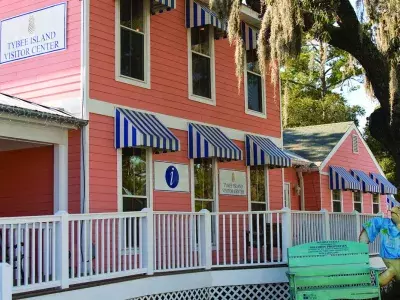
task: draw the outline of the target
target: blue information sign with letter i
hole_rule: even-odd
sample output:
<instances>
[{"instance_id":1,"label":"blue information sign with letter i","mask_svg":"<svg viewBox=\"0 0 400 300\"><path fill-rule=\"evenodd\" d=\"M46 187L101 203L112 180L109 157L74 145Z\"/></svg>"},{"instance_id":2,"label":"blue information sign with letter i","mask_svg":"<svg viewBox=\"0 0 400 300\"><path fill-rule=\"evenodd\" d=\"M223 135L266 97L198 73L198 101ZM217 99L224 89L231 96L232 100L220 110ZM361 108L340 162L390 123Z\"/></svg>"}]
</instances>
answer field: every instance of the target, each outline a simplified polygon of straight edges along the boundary
<instances>
[{"instance_id":1,"label":"blue information sign with letter i","mask_svg":"<svg viewBox=\"0 0 400 300\"><path fill-rule=\"evenodd\" d=\"M176 188L179 182L179 173L176 167L171 165L166 169L165 178L167 185L171 188Z\"/></svg>"}]
</instances>

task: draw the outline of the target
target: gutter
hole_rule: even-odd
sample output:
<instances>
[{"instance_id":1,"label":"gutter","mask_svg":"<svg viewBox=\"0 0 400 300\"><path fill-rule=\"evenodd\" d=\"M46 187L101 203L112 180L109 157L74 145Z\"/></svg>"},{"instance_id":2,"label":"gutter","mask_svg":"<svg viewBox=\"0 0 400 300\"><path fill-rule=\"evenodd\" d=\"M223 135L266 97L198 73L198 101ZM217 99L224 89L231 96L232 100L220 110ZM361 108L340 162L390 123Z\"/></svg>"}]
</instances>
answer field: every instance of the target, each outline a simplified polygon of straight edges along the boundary
<instances>
[{"instance_id":1,"label":"gutter","mask_svg":"<svg viewBox=\"0 0 400 300\"><path fill-rule=\"evenodd\" d=\"M79 128L87 125L89 121L69 116L64 116L50 113L27 109L19 107L0 104L0 113L6 113L20 117L35 118L45 121L48 121L54 123L62 124L66 124L76 126ZM56 110L66 114L64 111L59 110L55 109Z\"/></svg>"}]
</instances>

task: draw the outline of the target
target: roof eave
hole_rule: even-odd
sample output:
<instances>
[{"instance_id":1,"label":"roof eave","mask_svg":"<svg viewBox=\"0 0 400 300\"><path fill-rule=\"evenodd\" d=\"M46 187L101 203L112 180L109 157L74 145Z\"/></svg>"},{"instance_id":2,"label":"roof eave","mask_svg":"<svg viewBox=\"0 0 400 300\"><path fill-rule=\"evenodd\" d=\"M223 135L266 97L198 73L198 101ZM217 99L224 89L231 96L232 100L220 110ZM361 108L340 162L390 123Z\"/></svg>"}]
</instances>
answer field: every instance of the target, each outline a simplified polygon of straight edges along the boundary
<instances>
[{"instance_id":1,"label":"roof eave","mask_svg":"<svg viewBox=\"0 0 400 300\"><path fill-rule=\"evenodd\" d=\"M88 120L81 119L73 117L65 116L43 112L32 110L14 106L10 106L2 104L0 104L0 115L5 113L10 116L14 116L19 118L24 117L28 119L38 119L47 123L53 124L61 126L70 127L80 128L85 126L88 124Z\"/></svg>"}]
</instances>

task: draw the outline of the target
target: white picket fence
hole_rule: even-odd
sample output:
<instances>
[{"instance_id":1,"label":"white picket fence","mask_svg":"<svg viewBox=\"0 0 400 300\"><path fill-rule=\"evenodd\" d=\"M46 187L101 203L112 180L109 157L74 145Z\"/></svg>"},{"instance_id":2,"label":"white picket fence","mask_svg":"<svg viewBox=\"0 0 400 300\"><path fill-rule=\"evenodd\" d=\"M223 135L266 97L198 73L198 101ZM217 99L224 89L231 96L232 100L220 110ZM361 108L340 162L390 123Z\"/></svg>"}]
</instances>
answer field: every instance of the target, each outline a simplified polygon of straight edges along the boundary
<instances>
[{"instance_id":1,"label":"white picket fence","mask_svg":"<svg viewBox=\"0 0 400 300\"><path fill-rule=\"evenodd\" d=\"M58 287L63 289L75 284L141 274L151 275L155 272L170 272L188 270L268 265L279 265L287 262L287 248L291 246L314 241L339 239L356 241L364 223L374 215L353 213L303 212L286 210L261 212L231 212L211 213L206 210L199 212L154 212L146 209L141 212L69 215L61 212L53 216L14 218L0 218L0 262L10 264L12 271L13 293ZM379 243L375 242L370 247L371 254L379 253Z\"/></svg>"}]
</instances>

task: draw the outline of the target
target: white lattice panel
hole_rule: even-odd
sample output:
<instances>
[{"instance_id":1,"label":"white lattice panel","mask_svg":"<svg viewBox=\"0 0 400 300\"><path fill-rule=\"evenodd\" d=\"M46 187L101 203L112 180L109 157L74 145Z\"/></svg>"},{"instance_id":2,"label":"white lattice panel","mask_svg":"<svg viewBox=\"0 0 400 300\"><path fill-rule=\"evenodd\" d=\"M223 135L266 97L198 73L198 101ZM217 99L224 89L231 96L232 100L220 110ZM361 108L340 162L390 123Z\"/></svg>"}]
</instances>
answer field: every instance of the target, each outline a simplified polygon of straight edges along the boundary
<instances>
[{"instance_id":1,"label":"white lattice panel","mask_svg":"<svg viewBox=\"0 0 400 300\"><path fill-rule=\"evenodd\" d=\"M253 300L257 299L262 300L289 300L289 288L287 283L280 283L278 284L252 285L230 286L215 287L173 292L169 293L139 297L129 300L239 300Z\"/></svg>"}]
</instances>

